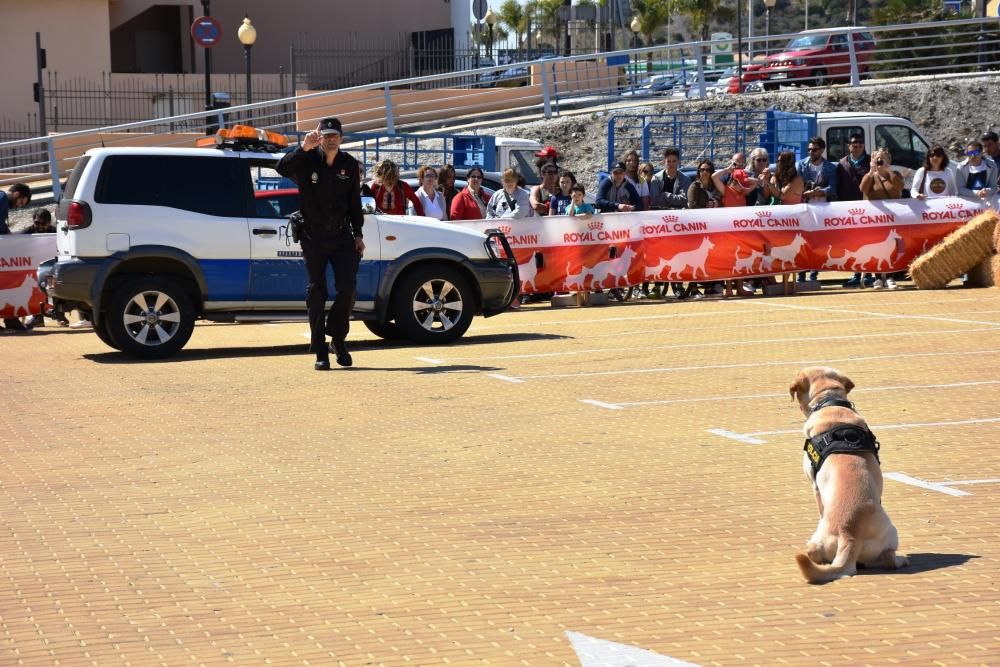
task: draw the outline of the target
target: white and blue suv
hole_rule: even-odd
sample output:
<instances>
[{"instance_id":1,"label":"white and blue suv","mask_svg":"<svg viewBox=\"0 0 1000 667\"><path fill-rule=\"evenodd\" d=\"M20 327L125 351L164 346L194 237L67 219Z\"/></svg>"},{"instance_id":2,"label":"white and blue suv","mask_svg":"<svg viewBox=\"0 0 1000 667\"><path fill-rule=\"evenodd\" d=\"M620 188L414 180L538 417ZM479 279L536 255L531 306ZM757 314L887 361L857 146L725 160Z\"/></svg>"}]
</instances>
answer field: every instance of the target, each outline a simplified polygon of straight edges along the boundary
<instances>
[{"instance_id":1,"label":"white and blue suv","mask_svg":"<svg viewBox=\"0 0 1000 667\"><path fill-rule=\"evenodd\" d=\"M175 354L188 342L197 319L226 322L243 321L306 320L306 274L299 246L289 237L287 219L271 207L258 206L254 196L260 178L272 173L280 154L205 148L106 148L89 150L71 173L57 212L57 258L38 272L51 300L67 309L76 307L89 316L100 339L110 346L138 358L162 358ZM489 316L505 311L518 294L517 267L503 234L492 230L484 233L425 218L376 213L372 199L364 200L366 253L359 270L353 318L364 322L374 334L423 344L450 343L465 334L475 313Z\"/></svg>"}]
</instances>

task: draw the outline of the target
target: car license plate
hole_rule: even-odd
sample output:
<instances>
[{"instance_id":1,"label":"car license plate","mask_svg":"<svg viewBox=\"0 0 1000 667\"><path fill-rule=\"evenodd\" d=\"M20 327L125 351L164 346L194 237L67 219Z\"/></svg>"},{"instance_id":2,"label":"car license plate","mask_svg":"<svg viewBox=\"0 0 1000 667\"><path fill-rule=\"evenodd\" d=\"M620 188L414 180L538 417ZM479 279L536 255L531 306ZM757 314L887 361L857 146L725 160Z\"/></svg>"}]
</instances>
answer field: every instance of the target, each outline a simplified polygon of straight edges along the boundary
<instances>
[{"instance_id":1,"label":"car license plate","mask_svg":"<svg viewBox=\"0 0 1000 667\"><path fill-rule=\"evenodd\" d=\"M775 72L770 75L771 80L772 79L787 79L789 73L785 72Z\"/></svg>"}]
</instances>

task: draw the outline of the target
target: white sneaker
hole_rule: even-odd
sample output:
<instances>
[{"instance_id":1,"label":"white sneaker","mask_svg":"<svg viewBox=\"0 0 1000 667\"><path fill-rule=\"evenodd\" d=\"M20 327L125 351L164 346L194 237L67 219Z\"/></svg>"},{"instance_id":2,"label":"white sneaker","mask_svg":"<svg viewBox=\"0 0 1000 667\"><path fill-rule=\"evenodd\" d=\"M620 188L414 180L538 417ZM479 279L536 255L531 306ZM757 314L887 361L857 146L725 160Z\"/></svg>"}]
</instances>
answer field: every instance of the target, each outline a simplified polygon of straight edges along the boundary
<instances>
[{"instance_id":1,"label":"white sneaker","mask_svg":"<svg viewBox=\"0 0 1000 667\"><path fill-rule=\"evenodd\" d=\"M82 319L77 321L70 324L69 328L74 329L81 329L92 328L92 323L88 320Z\"/></svg>"},{"instance_id":2,"label":"white sneaker","mask_svg":"<svg viewBox=\"0 0 1000 667\"><path fill-rule=\"evenodd\" d=\"M887 278L886 281L886 288L892 290L897 288L897 285L895 281L891 278Z\"/></svg>"},{"instance_id":3,"label":"white sneaker","mask_svg":"<svg viewBox=\"0 0 1000 667\"><path fill-rule=\"evenodd\" d=\"M876 279L873 284L872 287L874 289L882 289L884 285L883 286L883 281L880 279Z\"/></svg>"}]
</instances>

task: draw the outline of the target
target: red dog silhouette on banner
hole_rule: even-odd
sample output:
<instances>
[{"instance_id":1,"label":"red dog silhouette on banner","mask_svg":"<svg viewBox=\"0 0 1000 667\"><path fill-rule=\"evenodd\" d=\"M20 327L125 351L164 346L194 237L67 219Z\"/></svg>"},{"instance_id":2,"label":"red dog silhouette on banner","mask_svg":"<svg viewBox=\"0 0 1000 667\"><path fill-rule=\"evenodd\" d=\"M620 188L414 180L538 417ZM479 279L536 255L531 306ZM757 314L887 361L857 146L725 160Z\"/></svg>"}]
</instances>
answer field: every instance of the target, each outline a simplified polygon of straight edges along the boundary
<instances>
[{"instance_id":1,"label":"red dog silhouette on banner","mask_svg":"<svg viewBox=\"0 0 1000 667\"><path fill-rule=\"evenodd\" d=\"M586 219L560 216L504 221L498 226L508 237L520 267L524 293L602 289L655 280L664 281L720 280L736 277L744 278L805 270L823 270L885 272L905 269L913 259L980 212L999 203L959 198L918 200L835 202L827 204L658 211L631 213L596 214ZM497 227L500 221L453 222L483 230Z\"/></svg>"}]
</instances>

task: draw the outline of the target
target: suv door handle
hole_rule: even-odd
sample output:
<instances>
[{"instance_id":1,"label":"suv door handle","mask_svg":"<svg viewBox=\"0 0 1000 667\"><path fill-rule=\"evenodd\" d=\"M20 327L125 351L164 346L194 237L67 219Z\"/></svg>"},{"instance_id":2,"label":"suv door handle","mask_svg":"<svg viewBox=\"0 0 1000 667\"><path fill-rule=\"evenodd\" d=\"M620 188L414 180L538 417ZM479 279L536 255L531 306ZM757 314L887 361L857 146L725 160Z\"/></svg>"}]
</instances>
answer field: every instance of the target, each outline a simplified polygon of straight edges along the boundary
<instances>
[{"instance_id":1,"label":"suv door handle","mask_svg":"<svg viewBox=\"0 0 1000 667\"><path fill-rule=\"evenodd\" d=\"M251 232L255 235L277 235L277 230L272 228L254 228Z\"/></svg>"}]
</instances>

